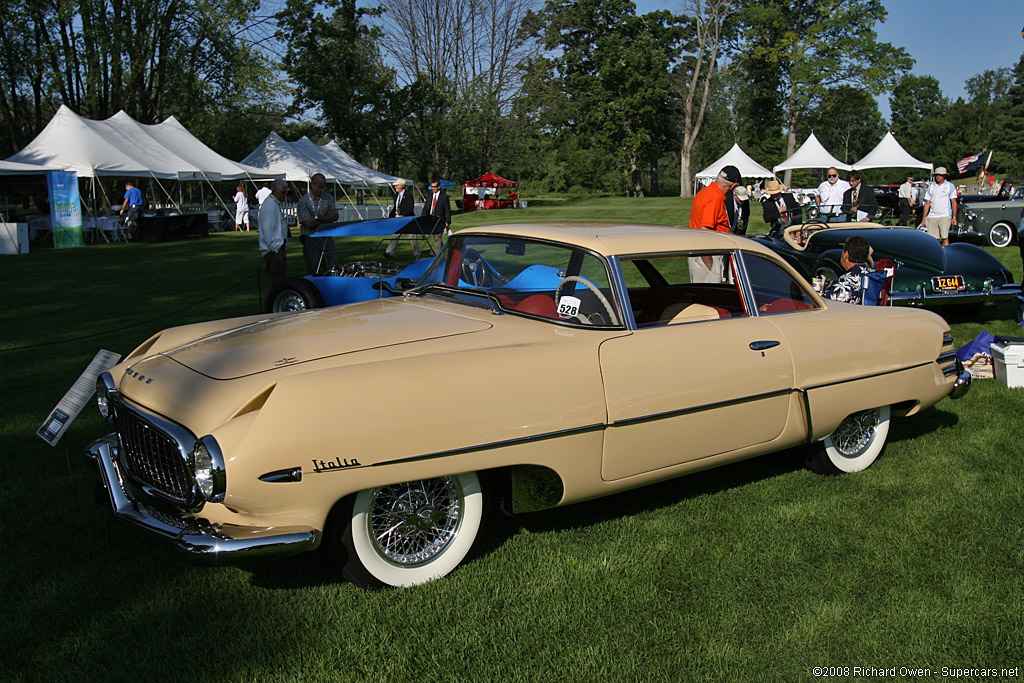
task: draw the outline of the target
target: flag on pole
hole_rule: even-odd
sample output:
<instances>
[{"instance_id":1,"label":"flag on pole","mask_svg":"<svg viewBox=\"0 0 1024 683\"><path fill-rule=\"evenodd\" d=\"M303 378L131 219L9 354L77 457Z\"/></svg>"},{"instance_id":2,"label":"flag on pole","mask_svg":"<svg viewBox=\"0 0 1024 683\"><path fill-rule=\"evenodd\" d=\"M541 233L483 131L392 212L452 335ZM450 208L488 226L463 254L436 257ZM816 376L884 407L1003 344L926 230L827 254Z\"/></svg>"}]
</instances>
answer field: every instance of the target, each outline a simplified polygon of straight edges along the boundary
<instances>
[{"instance_id":1,"label":"flag on pole","mask_svg":"<svg viewBox=\"0 0 1024 683\"><path fill-rule=\"evenodd\" d=\"M963 158L957 161L956 164L959 174L963 175L971 171L979 169L984 167L987 154L985 150L983 151Z\"/></svg>"}]
</instances>

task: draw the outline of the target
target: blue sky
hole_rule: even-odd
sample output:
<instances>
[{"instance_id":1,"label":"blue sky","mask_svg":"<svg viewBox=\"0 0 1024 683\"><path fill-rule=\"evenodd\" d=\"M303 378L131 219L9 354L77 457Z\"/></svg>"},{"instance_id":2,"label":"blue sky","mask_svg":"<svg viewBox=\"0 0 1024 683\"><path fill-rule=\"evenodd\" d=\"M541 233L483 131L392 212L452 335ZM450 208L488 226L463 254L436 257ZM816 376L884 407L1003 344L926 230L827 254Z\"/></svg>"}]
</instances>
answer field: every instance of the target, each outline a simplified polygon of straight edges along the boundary
<instances>
[{"instance_id":1,"label":"blue sky","mask_svg":"<svg viewBox=\"0 0 1024 683\"><path fill-rule=\"evenodd\" d=\"M1014 66L1024 52L1024 39L1020 33L1024 23L1024 0L982 0L968 4L959 0L883 0L888 16L885 23L875 25L880 40L906 49L916 62L912 70L915 75L930 75L937 78L945 95L951 99L966 95L964 85L966 79L987 69ZM635 0L640 14L659 9L680 11L679 0ZM882 114L888 118L888 97L882 96L879 103Z\"/></svg>"}]
</instances>

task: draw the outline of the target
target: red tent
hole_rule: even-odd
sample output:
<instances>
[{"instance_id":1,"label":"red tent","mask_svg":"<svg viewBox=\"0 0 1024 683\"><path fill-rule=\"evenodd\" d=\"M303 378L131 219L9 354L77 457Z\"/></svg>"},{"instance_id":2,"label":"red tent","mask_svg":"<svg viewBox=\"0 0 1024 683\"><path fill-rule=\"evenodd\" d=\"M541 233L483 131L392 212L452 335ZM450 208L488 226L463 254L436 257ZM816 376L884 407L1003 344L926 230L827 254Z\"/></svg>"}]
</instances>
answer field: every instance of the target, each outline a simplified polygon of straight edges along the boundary
<instances>
[{"instance_id":1,"label":"red tent","mask_svg":"<svg viewBox=\"0 0 1024 683\"><path fill-rule=\"evenodd\" d=\"M495 192L493 198L483 191L473 192L473 188L497 189L508 189L513 190L518 189L518 182L508 180L492 172L490 172L463 184L464 191L462 206L465 211L472 211L480 209L495 209L516 208L518 198L515 192L510 192L508 198L499 198Z\"/></svg>"},{"instance_id":2,"label":"red tent","mask_svg":"<svg viewBox=\"0 0 1024 683\"><path fill-rule=\"evenodd\" d=\"M477 188L481 187L499 189L518 189L518 182L508 180L492 172L489 172L473 180L467 182L463 184L463 188Z\"/></svg>"}]
</instances>

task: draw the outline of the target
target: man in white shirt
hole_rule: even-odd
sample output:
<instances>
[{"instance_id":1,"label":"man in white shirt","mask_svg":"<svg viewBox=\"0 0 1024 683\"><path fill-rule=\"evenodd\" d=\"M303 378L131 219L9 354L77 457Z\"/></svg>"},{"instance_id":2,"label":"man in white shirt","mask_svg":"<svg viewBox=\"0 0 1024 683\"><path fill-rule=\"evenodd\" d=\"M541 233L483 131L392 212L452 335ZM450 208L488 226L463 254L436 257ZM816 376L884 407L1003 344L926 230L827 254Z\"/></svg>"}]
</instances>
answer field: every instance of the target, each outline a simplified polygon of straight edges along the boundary
<instances>
[{"instance_id":1,"label":"man in white shirt","mask_svg":"<svg viewBox=\"0 0 1024 683\"><path fill-rule=\"evenodd\" d=\"M271 190L269 184L265 183L262 188L261 188L256 192L255 196L258 202L258 206L262 206L263 203L267 197L271 195Z\"/></svg>"},{"instance_id":2,"label":"man in white shirt","mask_svg":"<svg viewBox=\"0 0 1024 683\"><path fill-rule=\"evenodd\" d=\"M949 245L948 235L951 225L957 225L957 210L958 204L956 188L950 183L946 181L947 172L945 167L940 166L934 170L934 181L926 189L922 221L929 234L939 240L944 247Z\"/></svg>"},{"instance_id":3,"label":"man in white shirt","mask_svg":"<svg viewBox=\"0 0 1024 683\"><path fill-rule=\"evenodd\" d=\"M268 288L272 289L286 277L286 251L288 239L288 227L279 204L285 197L288 184L282 179L277 179L272 184L271 193L264 201L259 211L258 228L258 245L265 262L269 280Z\"/></svg>"},{"instance_id":4,"label":"man in white shirt","mask_svg":"<svg viewBox=\"0 0 1024 683\"><path fill-rule=\"evenodd\" d=\"M833 167L828 169L826 180L818 186L815 196L815 203L819 208L822 219L827 221L841 220L842 214L843 194L852 187L848 182L839 178L838 170Z\"/></svg>"},{"instance_id":5,"label":"man in white shirt","mask_svg":"<svg viewBox=\"0 0 1024 683\"><path fill-rule=\"evenodd\" d=\"M904 226L908 226L915 202L915 189L913 183L913 176L908 175L906 181L898 188L899 220L899 225Z\"/></svg>"}]
</instances>

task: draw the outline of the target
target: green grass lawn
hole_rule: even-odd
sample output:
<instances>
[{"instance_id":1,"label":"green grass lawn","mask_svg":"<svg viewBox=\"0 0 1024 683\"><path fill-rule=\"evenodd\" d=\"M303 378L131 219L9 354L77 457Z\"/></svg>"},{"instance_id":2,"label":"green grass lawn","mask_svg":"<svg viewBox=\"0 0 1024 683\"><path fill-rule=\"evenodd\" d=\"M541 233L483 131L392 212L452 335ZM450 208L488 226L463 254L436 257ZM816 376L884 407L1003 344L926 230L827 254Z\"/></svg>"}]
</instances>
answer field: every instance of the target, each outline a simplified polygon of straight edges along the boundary
<instances>
[{"instance_id":1,"label":"green grass lawn","mask_svg":"<svg viewBox=\"0 0 1024 683\"><path fill-rule=\"evenodd\" d=\"M0 257L2 396L0 418L5 476L0 484L0 574L5 618L0 623L0 681L104 680L123 681L447 681L818 680L813 667L850 667L844 679L877 680L852 668L929 668L938 681L943 668L1011 668L1024 666L1024 390L1009 390L990 380L976 382L966 397L893 422L886 452L869 471L824 478L803 469L801 450L782 452L593 502L525 515L492 526L477 557L445 579L411 589L367 593L341 581L324 557L311 554L244 568L201 568L186 564L162 544L116 522L107 504L95 503L93 474L81 453L88 442L108 430L90 406L69 430L70 461L33 434L99 347L125 353L162 327L259 311L256 273L261 265L254 233L226 233L206 239L164 244L104 245ZM453 227L517 221L605 220L687 225L689 199L610 199L532 202L528 210L457 214ZM952 325L959 344L981 331L1024 336L1010 305L976 312ZM338 240L343 260L373 258L383 246L374 240ZM1017 249L993 250L1016 275L1022 272ZM297 244L288 259L293 274L304 270ZM672 362L707 362L681 352Z\"/></svg>"}]
</instances>

